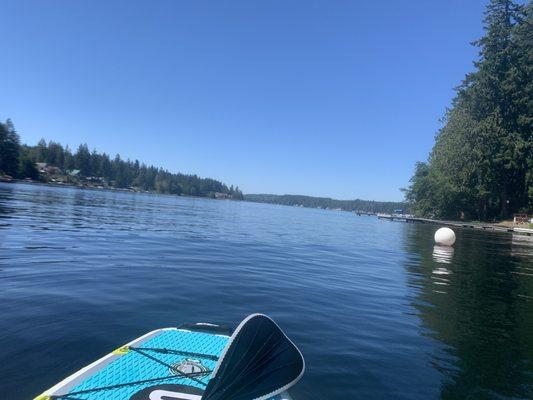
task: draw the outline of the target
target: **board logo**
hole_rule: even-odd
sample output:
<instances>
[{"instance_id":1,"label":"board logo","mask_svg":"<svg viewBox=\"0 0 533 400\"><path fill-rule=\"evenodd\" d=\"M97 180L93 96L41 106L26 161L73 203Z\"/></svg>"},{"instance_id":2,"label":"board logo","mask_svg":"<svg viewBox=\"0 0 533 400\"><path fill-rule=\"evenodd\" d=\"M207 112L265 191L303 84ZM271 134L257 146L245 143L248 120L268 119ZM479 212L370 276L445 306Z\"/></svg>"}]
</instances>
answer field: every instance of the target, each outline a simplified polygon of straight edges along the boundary
<instances>
[{"instance_id":1,"label":"board logo","mask_svg":"<svg viewBox=\"0 0 533 400\"><path fill-rule=\"evenodd\" d=\"M130 398L130 400L201 400L201 398L203 391L195 387L176 384L161 384L159 385L155 385L145 388L134 394Z\"/></svg>"},{"instance_id":2,"label":"board logo","mask_svg":"<svg viewBox=\"0 0 533 400\"><path fill-rule=\"evenodd\" d=\"M208 369L202 364L200 360L190 359L185 359L171 366L173 368L169 368L169 372L174 375L189 374L195 374L195 377L199 377L204 376L208 374Z\"/></svg>"}]
</instances>

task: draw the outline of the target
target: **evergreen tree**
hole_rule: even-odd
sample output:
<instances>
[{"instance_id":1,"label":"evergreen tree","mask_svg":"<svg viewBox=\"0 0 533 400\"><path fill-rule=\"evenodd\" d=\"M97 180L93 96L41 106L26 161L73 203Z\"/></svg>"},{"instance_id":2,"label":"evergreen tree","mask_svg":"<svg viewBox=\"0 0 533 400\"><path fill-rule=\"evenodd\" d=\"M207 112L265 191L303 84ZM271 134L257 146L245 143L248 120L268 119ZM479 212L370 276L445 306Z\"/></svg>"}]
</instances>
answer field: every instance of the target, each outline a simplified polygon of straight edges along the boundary
<instances>
[{"instance_id":1,"label":"evergreen tree","mask_svg":"<svg viewBox=\"0 0 533 400\"><path fill-rule=\"evenodd\" d=\"M64 168L67 170L72 170L76 168L76 162L72 153L68 145L67 145L64 152Z\"/></svg>"},{"instance_id":2,"label":"evergreen tree","mask_svg":"<svg viewBox=\"0 0 533 400\"><path fill-rule=\"evenodd\" d=\"M27 156L25 156L20 158L19 172L19 176L36 180L39 179L39 173L33 160Z\"/></svg>"},{"instance_id":3,"label":"evergreen tree","mask_svg":"<svg viewBox=\"0 0 533 400\"><path fill-rule=\"evenodd\" d=\"M36 147L36 149L35 153L36 159L40 160L40 162L49 162L48 153L48 149L47 144L44 138L43 138L41 139L40 139Z\"/></svg>"},{"instance_id":4,"label":"evergreen tree","mask_svg":"<svg viewBox=\"0 0 533 400\"><path fill-rule=\"evenodd\" d=\"M112 173L113 172L111 162L109 156L105 153L103 153L100 159L100 164L98 168L99 172L100 170L100 175L105 178L110 180L113 178Z\"/></svg>"},{"instance_id":5,"label":"evergreen tree","mask_svg":"<svg viewBox=\"0 0 533 400\"><path fill-rule=\"evenodd\" d=\"M58 143L51 141L48 144L48 158L46 162L52 165L62 169L64 166L65 156L63 147Z\"/></svg>"},{"instance_id":6,"label":"evergreen tree","mask_svg":"<svg viewBox=\"0 0 533 400\"><path fill-rule=\"evenodd\" d=\"M10 176L14 177L18 177L19 163L20 140L11 120L9 119L4 123L0 123L0 171Z\"/></svg>"},{"instance_id":7,"label":"evergreen tree","mask_svg":"<svg viewBox=\"0 0 533 400\"><path fill-rule=\"evenodd\" d=\"M16 177L29 177L33 179L39 178L39 174L35 166L35 162L44 162L65 172L79 168L81 177L77 183L87 182L85 178L94 176L105 179L105 184L119 188L129 188L133 186L142 190L181 195L207 196L213 197L215 192L230 193L230 189L221 182L207 178L201 178L195 175L175 174L163 169L145 165L138 161L124 160L117 154L113 160L105 153L99 153L95 150L90 152L87 144L80 145L74 155L68 146L64 147L60 144L52 141L48 143L42 138L36 146L19 145L19 138L10 120L4 124L0 124L0 172ZM232 186L231 192L234 198L242 198L242 193Z\"/></svg>"},{"instance_id":8,"label":"evergreen tree","mask_svg":"<svg viewBox=\"0 0 533 400\"><path fill-rule=\"evenodd\" d=\"M480 48L479 58L474 64L475 70L468 74L457 90L457 94L444 119L444 125L438 134L427 164L418 164L405 198L412 202L414 211L419 214L450 218L462 217L488 219L496 217L507 218L513 212L525 209L531 209L533 201L532 191L532 108L531 75L533 38L531 31L531 4L526 7L517 4L510 0L492 0L487 7L484 20L485 35L474 44Z\"/></svg>"},{"instance_id":9,"label":"evergreen tree","mask_svg":"<svg viewBox=\"0 0 533 400\"><path fill-rule=\"evenodd\" d=\"M78 150L74 156L76 168L80 170L80 173L84 176L91 176L92 174L91 155L88 148L87 144L83 144L78 147Z\"/></svg>"}]
</instances>

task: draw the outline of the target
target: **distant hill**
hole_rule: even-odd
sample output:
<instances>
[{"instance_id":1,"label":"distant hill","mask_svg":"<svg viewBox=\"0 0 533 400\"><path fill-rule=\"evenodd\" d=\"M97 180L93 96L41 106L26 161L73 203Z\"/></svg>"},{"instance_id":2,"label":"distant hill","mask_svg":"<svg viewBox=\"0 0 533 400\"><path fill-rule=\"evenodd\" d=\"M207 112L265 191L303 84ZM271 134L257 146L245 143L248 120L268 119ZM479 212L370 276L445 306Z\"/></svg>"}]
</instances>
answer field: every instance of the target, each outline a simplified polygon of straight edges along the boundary
<instances>
[{"instance_id":1,"label":"distant hill","mask_svg":"<svg viewBox=\"0 0 533 400\"><path fill-rule=\"evenodd\" d=\"M361 211L377 213L391 213L396 209L408 210L408 204L400 202L384 202L364 200L357 199L353 200L338 200L329 198L298 195L283 195L261 194L244 194L244 201L276 204L294 206L299 206L312 208L333 209L340 209L346 211Z\"/></svg>"}]
</instances>

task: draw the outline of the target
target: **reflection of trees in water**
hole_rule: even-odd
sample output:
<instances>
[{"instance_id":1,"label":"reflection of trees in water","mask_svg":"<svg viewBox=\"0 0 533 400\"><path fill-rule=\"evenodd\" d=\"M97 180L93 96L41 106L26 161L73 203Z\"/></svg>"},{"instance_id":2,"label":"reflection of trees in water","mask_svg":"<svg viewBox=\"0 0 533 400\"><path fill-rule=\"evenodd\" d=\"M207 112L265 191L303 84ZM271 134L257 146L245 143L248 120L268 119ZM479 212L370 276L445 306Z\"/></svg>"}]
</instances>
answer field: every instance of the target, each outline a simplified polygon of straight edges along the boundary
<instances>
[{"instance_id":1,"label":"reflection of trees in water","mask_svg":"<svg viewBox=\"0 0 533 400\"><path fill-rule=\"evenodd\" d=\"M134 193L127 193L116 191L95 190L78 188L80 189L72 189L73 192L68 199L69 214L71 226L77 229L90 227L100 229L109 224L127 226L127 224L135 222L138 215L137 195Z\"/></svg>"},{"instance_id":2,"label":"reflection of trees in water","mask_svg":"<svg viewBox=\"0 0 533 400\"><path fill-rule=\"evenodd\" d=\"M443 374L444 378L441 394L442 399L495 398L499 396L518 396L522 398L533 398L533 277L516 274L529 263L531 267L531 259L512 257L511 236L470 231L458 231L458 239L453 253L444 254L442 249L435 250L433 244L433 227L418 225L406 230L408 236L405 241L406 250L410 254L417 254L420 258L415 260L411 259L405 265L410 286L418 289L412 305L418 310L423 326L429 329L429 335L444 345L446 355L434 355L435 367Z\"/></svg>"},{"instance_id":3,"label":"reflection of trees in water","mask_svg":"<svg viewBox=\"0 0 533 400\"><path fill-rule=\"evenodd\" d=\"M533 259L533 236L523 235L525 234L520 234L512 233L512 255L519 258L526 258ZM533 275L533 263L530 263L528 268L530 271L532 277Z\"/></svg>"},{"instance_id":4,"label":"reflection of trees in water","mask_svg":"<svg viewBox=\"0 0 533 400\"><path fill-rule=\"evenodd\" d=\"M13 188L8 184L4 184L0 186L0 229L11 225L6 221L11 218L16 211L16 209L11 205L14 197Z\"/></svg>"}]
</instances>

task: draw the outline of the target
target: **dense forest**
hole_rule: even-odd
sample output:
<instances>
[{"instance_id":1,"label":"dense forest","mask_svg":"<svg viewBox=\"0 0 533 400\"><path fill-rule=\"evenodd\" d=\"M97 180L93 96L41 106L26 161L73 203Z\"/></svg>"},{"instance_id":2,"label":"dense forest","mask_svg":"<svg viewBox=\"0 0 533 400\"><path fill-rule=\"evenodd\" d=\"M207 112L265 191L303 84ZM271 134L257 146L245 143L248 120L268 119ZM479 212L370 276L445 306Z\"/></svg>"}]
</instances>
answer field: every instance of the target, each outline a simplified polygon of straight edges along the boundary
<instances>
[{"instance_id":1,"label":"dense forest","mask_svg":"<svg viewBox=\"0 0 533 400\"><path fill-rule=\"evenodd\" d=\"M408 204L396 202L385 202L361 200L339 200L328 198L297 195L283 195L261 194L246 194L243 198L247 201L295 206L300 206L304 207L330 209L340 209L346 211L360 211L374 213L391 213L398 209L406 210Z\"/></svg>"},{"instance_id":2,"label":"dense forest","mask_svg":"<svg viewBox=\"0 0 533 400\"><path fill-rule=\"evenodd\" d=\"M216 180L178 173L172 173L164 169L146 165L138 161L124 160L117 154L113 159L105 153L99 153L95 150L90 151L86 144L80 145L75 152L55 142L42 140L35 146L21 145L19 137L11 120L0 124L0 175L6 175L13 178L28 178L36 180L75 184L89 186L121 188L171 194L210 197L229 197L242 200L243 196L238 187L228 187L224 184ZM40 164L41 170L37 169Z\"/></svg>"},{"instance_id":3,"label":"dense forest","mask_svg":"<svg viewBox=\"0 0 533 400\"><path fill-rule=\"evenodd\" d=\"M479 48L479 58L474 63L474 71L468 74L456 90L456 95L443 119L443 125L436 137L436 141L427 161L417 163L410 185L406 192L406 200L410 203L415 214L440 218L460 218L486 220L505 219L518 212L531 212L533 208L533 45L533 7L531 1L526 4L517 4L510 0L492 0L487 7L484 19L484 36L473 44Z\"/></svg>"}]
</instances>

